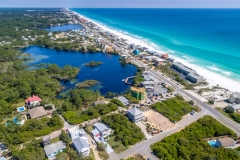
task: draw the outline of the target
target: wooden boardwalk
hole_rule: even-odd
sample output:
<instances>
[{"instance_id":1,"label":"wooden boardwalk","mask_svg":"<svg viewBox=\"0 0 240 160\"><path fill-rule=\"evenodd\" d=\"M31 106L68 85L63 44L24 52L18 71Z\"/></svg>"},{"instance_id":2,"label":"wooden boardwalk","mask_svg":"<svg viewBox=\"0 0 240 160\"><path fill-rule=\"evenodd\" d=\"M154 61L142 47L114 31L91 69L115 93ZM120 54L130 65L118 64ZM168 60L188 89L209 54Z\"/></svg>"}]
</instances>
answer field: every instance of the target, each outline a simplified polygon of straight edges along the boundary
<instances>
[{"instance_id":1,"label":"wooden boardwalk","mask_svg":"<svg viewBox=\"0 0 240 160\"><path fill-rule=\"evenodd\" d=\"M132 83L129 83L128 80L131 79L135 78L137 76L130 76L132 77L128 77L124 80L124 84L125 83L129 85L132 85Z\"/></svg>"}]
</instances>

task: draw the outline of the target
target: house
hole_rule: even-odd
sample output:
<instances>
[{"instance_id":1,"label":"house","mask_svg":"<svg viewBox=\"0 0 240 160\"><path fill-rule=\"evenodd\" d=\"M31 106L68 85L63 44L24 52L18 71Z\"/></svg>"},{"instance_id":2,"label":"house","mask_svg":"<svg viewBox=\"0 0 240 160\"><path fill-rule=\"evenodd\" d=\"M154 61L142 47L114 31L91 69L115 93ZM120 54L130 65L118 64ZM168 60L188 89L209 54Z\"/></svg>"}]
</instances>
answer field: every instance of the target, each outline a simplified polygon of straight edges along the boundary
<instances>
[{"instance_id":1,"label":"house","mask_svg":"<svg viewBox=\"0 0 240 160\"><path fill-rule=\"evenodd\" d=\"M136 49L132 52L136 55L139 55L140 53L141 52L137 49Z\"/></svg>"},{"instance_id":2,"label":"house","mask_svg":"<svg viewBox=\"0 0 240 160\"><path fill-rule=\"evenodd\" d=\"M80 137L79 138L73 139L73 147L77 152L77 153L82 155L83 156L89 156L90 152L90 148L88 143L83 139Z\"/></svg>"},{"instance_id":3,"label":"house","mask_svg":"<svg viewBox=\"0 0 240 160\"><path fill-rule=\"evenodd\" d=\"M234 112L240 112L240 104L234 104L230 106L227 107L232 107L234 110Z\"/></svg>"},{"instance_id":4,"label":"house","mask_svg":"<svg viewBox=\"0 0 240 160\"><path fill-rule=\"evenodd\" d=\"M139 100L143 100L144 98L145 89L143 88L139 88L131 87L130 91L131 90L130 92L132 96Z\"/></svg>"},{"instance_id":5,"label":"house","mask_svg":"<svg viewBox=\"0 0 240 160\"><path fill-rule=\"evenodd\" d=\"M155 66L163 66L165 64L165 60L158 58L154 60L153 61Z\"/></svg>"},{"instance_id":6,"label":"house","mask_svg":"<svg viewBox=\"0 0 240 160\"><path fill-rule=\"evenodd\" d=\"M85 132L84 130L79 128L79 126L75 126L68 129L69 136L70 136L72 140L76 138L78 138L87 134Z\"/></svg>"},{"instance_id":7,"label":"house","mask_svg":"<svg viewBox=\"0 0 240 160\"><path fill-rule=\"evenodd\" d=\"M50 159L54 159L57 154L61 152L65 149L66 149L66 145L61 141L57 141L59 142L53 143L44 147L44 149L45 153L49 160Z\"/></svg>"},{"instance_id":8,"label":"house","mask_svg":"<svg viewBox=\"0 0 240 160\"><path fill-rule=\"evenodd\" d=\"M36 107L28 110L29 116L30 114L31 119L39 118L43 117L47 115L47 113L43 107L44 106L39 106L41 107Z\"/></svg>"},{"instance_id":9,"label":"house","mask_svg":"<svg viewBox=\"0 0 240 160\"><path fill-rule=\"evenodd\" d=\"M168 58L168 54L163 54L162 53L161 58L166 59Z\"/></svg>"},{"instance_id":10,"label":"house","mask_svg":"<svg viewBox=\"0 0 240 160\"><path fill-rule=\"evenodd\" d=\"M216 147L223 147L227 148L235 146L235 142L232 138L228 137L224 138L221 138L216 141Z\"/></svg>"},{"instance_id":11,"label":"house","mask_svg":"<svg viewBox=\"0 0 240 160\"><path fill-rule=\"evenodd\" d=\"M30 106L34 106L39 105L42 100L42 99L37 96L36 96L32 95L34 96L28 98L28 99L25 100L25 104L29 106L30 108Z\"/></svg>"},{"instance_id":12,"label":"house","mask_svg":"<svg viewBox=\"0 0 240 160\"><path fill-rule=\"evenodd\" d=\"M119 100L126 106L130 105L129 104L129 101L124 97L123 96L119 96L118 99Z\"/></svg>"},{"instance_id":13,"label":"house","mask_svg":"<svg viewBox=\"0 0 240 160\"><path fill-rule=\"evenodd\" d=\"M103 100L99 100L93 103L94 106L101 104L108 104L110 102Z\"/></svg>"},{"instance_id":14,"label":"house","mask_svg":"<svg viewBox=\"0 0 240 160\"><path fill-rule=\"evenodd\" d=\"M91 131L91 133L94 138L94 139L100 137L101 135L98 129L95 128L95 129Z\"/></svg>"},{"instance_id":15,"label":"house","mask_svg":"<svg viewBox=\"0 0 240 160\"><path fill-rule=\"evenodd\" d=\"M235 92L231 94L229 100L232 104L233 103L240 104L240 93L239 92Z\"/></svg>"},{"instance_id":16,"label":"house","mask_svg":"<svg viewBox=\"0 0 240 160\"><path fill-rule=\"evenodd\" d=\"M192 82L195 83L199 83L204 81L204 77L199 75L196 73L190 73L186 76L186 80L187 79Z\"/></svg>"},{"instance_id":17,"label":"house","mask_svg":"<svg viewBox=\"0 0 240 160\"><path fill-rule=\"evenodd\" d=\"M148 75L142 74L144 75L142 75L145 81L153 81L153 79Z\"/></svg>"},{"instance_id":18,"label":"house","mask_svg":"<svg viewBox=\"0 0 240 160\"><path fill-rule=\"evenodd\" d=\"M94 128L98 130L101 136L104 138L110 135L111 135L111 129L106 126L105 124L101 123L95 123L94 126Z\"/></svg>"},{"instance_id":19,"label":"house","mask_svg":"<svg viewBox=\"0 0 240 160\"><path fill-rule=\"evenodd\" d=\"M127 113L128 118L133 122L136 123L144 120L146 118L143 116L143 112L138 109L139 108L134 107L134 108L129 109Z\"/></svg>"}]
</instances>

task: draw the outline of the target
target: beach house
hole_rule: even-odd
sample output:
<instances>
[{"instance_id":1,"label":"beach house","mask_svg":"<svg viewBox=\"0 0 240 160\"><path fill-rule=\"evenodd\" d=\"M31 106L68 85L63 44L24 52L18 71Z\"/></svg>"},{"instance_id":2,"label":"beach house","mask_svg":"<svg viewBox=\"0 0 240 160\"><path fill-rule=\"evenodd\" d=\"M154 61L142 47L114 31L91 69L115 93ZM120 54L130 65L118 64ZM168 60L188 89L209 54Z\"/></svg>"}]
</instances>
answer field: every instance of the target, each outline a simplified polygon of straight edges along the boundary
<instances>
[{"instance_id":1,"label":"beach house","mask_svg":"<svg viewBox=\"0 0 240 160\"><path fill-rule=\"evenodd\" d=\"M31 119L35 119L43 117L47 115L47 113L43 107L44 106L39 106L41 107L36 107L28 110L28 113Z\"/></svg>"},{"instance_id":2,"label":"beach house","mask_svg":"<svg viewBox=\"0 0 240 160\"><path fill-rule=\"evenodd\" d=\"M113 131L104 124L102 123L95 123L94 125L94 129L96 129L99 131L101 137L105 138L106 137L110 135L111 135L112 132ZM95 130L94 131L94 136L96 137L98 134L99 133Z\"/></svg>"},{"instance_id":3,"label":"beach house","mask_svg":"<svg viewBox=\"0 0 240 160\"><path fill-rule=\"evenodd\" d=\"M63 151L65 148L66 150L66 145L61 141L57 141L59 142L53 143L44 147L44 150L46 155L48 159L55 159L55 156L59 153Z\"/></svg>"},{"instance_id":4,"label":"beach house","mask_svg":"<svg viewBox=\"0 0 240 160\"><path fill-rule=\"evenodd\" d=\"M37 96L33 96L35 95L32 96L25 100L25 103L28 107L33 106L39 105L42 100L42 99Z\"/></svg>"},{"instance_id":5,"label":"beach house","mask_svg":"<svg viewBox=\"0 0 240 160\"><path fill-rule=\"evenodd\" d=\"M230 138L231 137L227 137L225 138L221 138L217 140L215 145L217 146L215 147L221 147L230 148L234 146L235 146L236 143L235 143L234 139Z\"/></svg>"},{"instance_id":6,"label":"beach house","mask_svg":"<svg viewBox=\"0 0 240 160\"><path fill-rule=\"evenodd\" d=\"M90 148L88 143L83 138L79 137L80 138L73 139L73 147L77 152L77 153L82 155L83 156L89 156L90 152Z\"/></svg>"},{"instance_id":7,"label":"beach house","mask_svg":"<svg viewBox=\"0 0 240 160\"><path fill-rule=\"evenodd\" d=\"M204 77L199 75L196 73L190 73L186 76L186 80L187 79L192 82L195 83L199 83L204 81Z\"/></svg>"},{"instance_id":8,"label":"beach house","mask_svg":"<svg viewBox=\"0 0 240 160\"><path fill-rule=\"evenodd\" d=\"M78 127L80 126L75 126L68 129L68 131L69 135L72 140L86 135L85 131L82 129Z\"/></svg>"},{"instance_id":9,"label":"beach house","mask_svg":"<svg viewBox=\"0 0 240 160\"><path fill-rule=\"evenodd\" d=\"M230 95L229 102L233 103L240 104L240 93L239 92L235 92Z\"/></svg>"},{"instance_id":10,"label":"beach house","mask_svg":"<svg viewBox=\"0 0 240 160\"><path fill-rule=\"evenodd\" d=\"M144 120L146 118L143 116L143 112L138 109L139 108L134 107L132 108L127 111L127 115L130 120L135 123L139 122Z\"/></svg>"},{"instance_id":11,"label":"beach house","mask_svg":"<svg viewBox=\"0 0 240 160\"><path fill-rule=\"evenodd\" d=\"M128 106L129 105L129 101L124 97L123 96L119 96L117 99L121 101L125 106Z\"/></svg>"}]
</instances>

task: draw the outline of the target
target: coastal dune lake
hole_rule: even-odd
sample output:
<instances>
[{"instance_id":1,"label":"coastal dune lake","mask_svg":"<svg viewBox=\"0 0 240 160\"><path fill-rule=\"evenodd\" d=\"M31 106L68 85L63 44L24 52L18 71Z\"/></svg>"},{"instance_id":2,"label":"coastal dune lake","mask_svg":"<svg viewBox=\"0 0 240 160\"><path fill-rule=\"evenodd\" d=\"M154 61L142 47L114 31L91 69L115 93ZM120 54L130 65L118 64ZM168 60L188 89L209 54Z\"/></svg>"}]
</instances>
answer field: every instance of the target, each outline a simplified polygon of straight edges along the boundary
<instances>
[{"instance_id":1,"label":"coastal dune lake","mask_svg":"<svg viewBox=\"0 0 240 160\"><path fill-rule=\"evenodd\" d=\"M83 27L81 25L77 24L67 24L63 25L59 25L53 26L46 28L43 29L51 32L65 31L74 30L82 29Z\"/></svg>"},{"instance_id":2,"label":"coastal dune lake","mask_svg":"<svg viewBox=\"0 0 240 160\"><path fill-rule=\"evenodd\" d=\"M108 54L97 52L99 53L85 53L73 51L58 51L54 49L50 49L42 47L36 46L29 46L31 47L24 48L23 51L30 54L33 59L30 63L30 65L45 63L57 64L58 66L62 67L65 65L69 65L80 68L80 71L76 79L76 81L64 83L63 84L67 89L74 88L75 84L82 81L92 79L102 82L96 89L100 90L101 94L105 94L109 91L117 93L121 93L127 90L130 87L121 81L128 76L133 76L137 70L136 66L130 65L122 65L119 61L119 56L117 55ZM93 60L103 62L103 64L95 67L88 67L83 65Z\"/></svg>"}]
</instances>

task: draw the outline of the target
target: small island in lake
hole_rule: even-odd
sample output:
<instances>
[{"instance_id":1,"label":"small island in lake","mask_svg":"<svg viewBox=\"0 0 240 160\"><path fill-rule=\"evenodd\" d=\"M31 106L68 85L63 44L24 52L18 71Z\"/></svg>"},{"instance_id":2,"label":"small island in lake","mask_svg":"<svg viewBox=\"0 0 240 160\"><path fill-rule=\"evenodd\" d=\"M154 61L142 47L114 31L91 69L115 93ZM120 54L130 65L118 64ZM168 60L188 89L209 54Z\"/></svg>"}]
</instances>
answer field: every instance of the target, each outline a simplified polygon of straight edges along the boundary
<instances>
[{"instance_id":1,"label":"small island in lake","mask_svg":"<svg viewBox=\"0 0 240 160\"><path fill-rule=\"evenodd\" d=\"M75 87L80 89L81 88L88 88L100 83L99 81L95 80L85 80L85 81L77 83L75 86Z\"/></svg>"},{"instance_id":2,"label":"small island in lake","mask_svg":"<svg viewBox=\"0 0 240 160\"><path fill-rule=\"evenodd\" d=\"M97 66L103 64L103 62L99 61L98 62L92 61L84 64L86 66L92 67Z\"/></svg>"}]
</instances>

